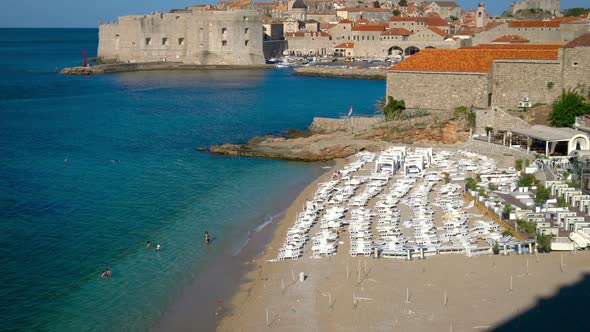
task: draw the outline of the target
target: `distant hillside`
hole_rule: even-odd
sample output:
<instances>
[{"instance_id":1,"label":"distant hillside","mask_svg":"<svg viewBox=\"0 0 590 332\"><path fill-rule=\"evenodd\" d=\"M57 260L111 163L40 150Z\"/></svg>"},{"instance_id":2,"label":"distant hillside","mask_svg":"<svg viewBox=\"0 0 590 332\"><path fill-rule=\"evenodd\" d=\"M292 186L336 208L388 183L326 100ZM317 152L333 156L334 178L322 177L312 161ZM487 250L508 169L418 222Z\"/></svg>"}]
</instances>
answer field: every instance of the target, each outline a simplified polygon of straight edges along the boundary
<instances>
[{"instance_id":1,"label":"distant hillside","mask_svg":"<svg viewBox=\"0 0 590 332\"><path fill-rule=\"evenodd\" d=\"M563 11L562 14L567 17L568 16L578 16L590 13L590 8L581 8L577 7L579 8L570 8Z\"/></svg>"}]
</instances>

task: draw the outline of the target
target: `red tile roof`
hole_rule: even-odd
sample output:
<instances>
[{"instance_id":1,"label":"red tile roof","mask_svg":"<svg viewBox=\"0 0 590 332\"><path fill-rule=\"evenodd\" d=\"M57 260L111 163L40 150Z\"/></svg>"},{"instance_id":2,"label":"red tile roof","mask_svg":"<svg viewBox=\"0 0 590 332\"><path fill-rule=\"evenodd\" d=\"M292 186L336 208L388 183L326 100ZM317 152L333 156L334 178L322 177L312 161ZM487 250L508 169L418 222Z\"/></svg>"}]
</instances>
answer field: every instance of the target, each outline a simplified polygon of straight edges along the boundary
<instances>
[{"instance_id":1,"label":"red tile roof","mask_svg":"<svg viewBox=\"0 0 590 332\"><path fill-rule=\"evenodd\" d=\"M460 35L471 36L475 34L475 32L472 28L468 27L464 27L464 28L460 30L455 32L455 36Z\"/></svg>"},{"instance_id":2,"label":"red tile roof","mask_svg":"<svg viewBox=\"0 0 590 332\"><path fill-rule=\"evenodd\" d=\"M487 49L473 49L456 49L452 50L442 49L425 49L397 64L389 68L389 70L410 71L454 72L465 72L488 73L494 61L499 59L542 60L557 60L557 49L551 50L531 50Z\"/></svg>"},{"instance_id":3,"label":"red tile roof","mask_svg":"<svg viewBox=\"0 0 590 332\"><path fill-rule=\"evenodd\" d=\"M527 43L530 41L529 40L521 36L517 35L504 35L492 41L492 42L503 43Z\"/></svg>"},{"instance_id":4,"label":"red tile roof","mask_svg":"<svg viewBox=\"0 0 590 332\"><path fill-rule=\"evenodd\" d=\"M429 27L428 29L432 31L440 36L446 38L450 38L453 36L449 34L438 28L434 27Z\"/></svg>"},{"instance_id":5,"label":"red tile roof","mask_svg":"<svg viewBox=\"0 0 590 332\"><path fill-rule=\"evenodd\" d=\"M354 43L344 43L334 46L335 49L339 49L337 48L343 49L354 48Z\"/></svg>"},{"instance_id":6,"label":"red tile roof","mask_svg":"<svg viewBox=\"0 0 590 332\"><path fill-rule=\"evenodd\" d=\"M509 27L514 28L526 28L545 27L560 27L560 22L556 21L542 21L536 20L538 21L513 21L509 23Z\"/></svg>"},{"instance_id":7,"label":"red tile roof","mask_svg":"<svg viewBox=\"0 0 590 332\"><path fill-rule=\"evenodd\" d=\"M564 45L564 43L542 44L536 44L482 44L475 46L471 46L461 47L461 49L495 49L516 50L556 50Z\"/></svg>"},{"instance_id":8,"label":"red tile roof","mask_svg":"<svg viewBox=\"0 0 590 332\"><path fill-rule=\"evenodd\" d=\"M351 20L345 19L338 22L339 23L353 23Z\"/></svg>"},{"instance_id":9,"label":"red tile roof","mask_svg":"<svg viewBox=\"0 0 590 332\"><path fill-rule=\"evenodd\" d=\"M563 46L565 48L586 47L590 47L590 33L584 33L570 42Z\"/></svg>"},{"instance_id":10,"label":"red tile roof","mask_svg":"<svg viewBox=\"0 0 590 332\"><path fill-rule=\"evenodd\" d=\"M388 24L370 24L372 25L366 24L368 25L361 25L352 27L351 31L372 31L381 32L386 30L388 26Z\"/></svg>"},{"instance_id":11,"label":"red tile roof","mask_svg":"<svg viewBox=\"0 0 590 332\"><path fill-rule=\"evenodd\" d=\"M402 36L408 36L414 33L406 29L402 28L393 28L383 32L381 35L385 35Z\"/></svg>"}]
</instances>

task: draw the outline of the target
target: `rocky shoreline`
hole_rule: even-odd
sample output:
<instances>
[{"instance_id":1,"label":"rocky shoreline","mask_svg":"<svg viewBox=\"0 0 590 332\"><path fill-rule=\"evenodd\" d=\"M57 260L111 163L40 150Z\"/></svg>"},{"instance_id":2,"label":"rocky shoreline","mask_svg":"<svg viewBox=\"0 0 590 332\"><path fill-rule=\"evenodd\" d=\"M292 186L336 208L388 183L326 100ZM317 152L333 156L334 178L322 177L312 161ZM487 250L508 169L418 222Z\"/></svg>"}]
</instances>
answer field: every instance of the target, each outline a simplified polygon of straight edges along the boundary
<instances>
[{"instance_id":1,"label":"rocky shoreline","mask_svg":"<svg viewBox=\"0 0 590 332\"><path fill-rule=\"evenodd\" d=\"M68 67L61 70L59 74L66 75L99 75L111 73L144 71L167 70L228 70L251 69L269 69L276 68L272 65L199 65L174 62L152 62L148 63L126 63L104 64L100 64L88 67Z\"/></svg>"},{"instance_id":2,"label":"rocky shoreline","mask_svg":"<svg viewBox=\"0 0 590 332\"><path fill-rule=\"evenodd\" d=\"M299 67L294 69L294 74L301 76L310 76L323 77L340 78L361 79L384 80L386 79L387 69L373 69L361 68L347 67L347 68L327 66L308 66L306 67Z\"/></svg>"}]
</instances>

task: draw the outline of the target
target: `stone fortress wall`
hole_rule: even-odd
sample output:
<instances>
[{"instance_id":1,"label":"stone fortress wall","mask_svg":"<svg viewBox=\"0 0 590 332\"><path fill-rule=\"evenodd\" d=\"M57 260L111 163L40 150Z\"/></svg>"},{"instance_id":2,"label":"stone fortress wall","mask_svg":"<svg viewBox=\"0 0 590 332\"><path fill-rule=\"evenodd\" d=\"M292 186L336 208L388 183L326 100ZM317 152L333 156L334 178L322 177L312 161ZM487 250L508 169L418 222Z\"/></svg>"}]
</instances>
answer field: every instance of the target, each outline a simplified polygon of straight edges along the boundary
<instances>
[{"instance_id":1,"label":"stone fortress wall","mask_svg":"<svg viewBox=\"0 0 590 332\"><path fill-rule=\"evenodd\" d=\"M526 1L522 1L511 4L511 10L514 15L518 10L535 9L541 9L545 11L548 11L552 13L560 13L560 0L528 0Z\"/></svg>"},{"instance_id":2,"label":"stone fortress wall","mask_svg":"<svg viewBox=\"0 0 590 332\"><path fill-rule=\"evenodd\" d=\"M404 99L408 108L424 108L433 110L450 109L460 106L464 106L485 109L497 107L507 110L517 110L519 102L523 101L526 96L531 104L539 103L549 104L555 100L564 89L575 89L586 96L590 96L590 47L584 46L569 47L566 45L558 50L557 60L495 60L488 73L467 73L412 71L402 71L390 70L387 75L386 94L397 99Z\"/></svg>"},{"instance_id":3,"label":"stone fortress wall","mask_svg":"<svg viewBox=\"0 0 590 332\"><path fill-rule=\"evenodd\" d=\"M485 92L488 83L486 74L482 73L462 73L390 71L388 75L386 88L387 92L387 96L391 96L395 99L403 99L408 108L422 108L430 110L445 110L452 109L461 105L469 107L472 106L479 108L486 106L487 96Z\"/></svg>"},{"instance_id":4,"label":"stone fortress wall","mask_svg":"<svg viewBox=\"0 0 590 332\"><path fill-rule=\"evenodd\" d=\"M203 65L253 65L264 64L262 19L258 12L249 10L225 11L181 10L168 13L155 13L148 15L121 16L117 22L99 25L99 37L98 58L99 62L121 62L125 63L169 61Z\"/></svg>"}]
</instances>

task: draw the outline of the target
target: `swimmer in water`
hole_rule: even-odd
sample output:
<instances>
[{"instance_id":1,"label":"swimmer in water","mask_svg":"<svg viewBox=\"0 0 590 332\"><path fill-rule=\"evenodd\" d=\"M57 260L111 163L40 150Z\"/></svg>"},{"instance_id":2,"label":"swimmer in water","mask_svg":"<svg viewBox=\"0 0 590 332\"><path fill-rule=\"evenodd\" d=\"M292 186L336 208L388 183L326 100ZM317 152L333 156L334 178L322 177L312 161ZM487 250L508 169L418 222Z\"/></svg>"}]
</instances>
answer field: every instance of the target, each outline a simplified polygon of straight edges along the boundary
<instances>
[{"instance_id":1,"label":"swimmer in water","mask_svg":"<svg viewBox=\"0 0 590 332\"><path fill-rule=\"evenodd\" d=\"M101 275L101 276L103 279L107 279L111 277L111 270L107 268Z\"/></svg>"},{"instance_id":2,"label":"swimmer in water","mask_svg":"<svg viewBox=\"0 0 590 332\"><path fill-rule=\"evenodd\" d=\"M207 246L210 242L210 236L208 232L209 231L205 231L205 244L207 244Z\"/></svg>"},{"instance_id":3,"label":"swimmer in water","mask_svg":"<svg viewBox=\"0 0 590 332\"><path fill-rule=\"evenodd\" d=\"M152 244L151 241L148 240L146 244L146 247L149 248L150 248Z\"/></svg>"},{"instance_id":4,"label":"swimmer in water","mask_svg":"<svg viewBox=\"0 0 590 332\"><path fill-rule=\"evenodd\" d=\"M161 246L158 244L156 247L156 251L160 251L161 250Z\"/></svg>"}]
</instances>

